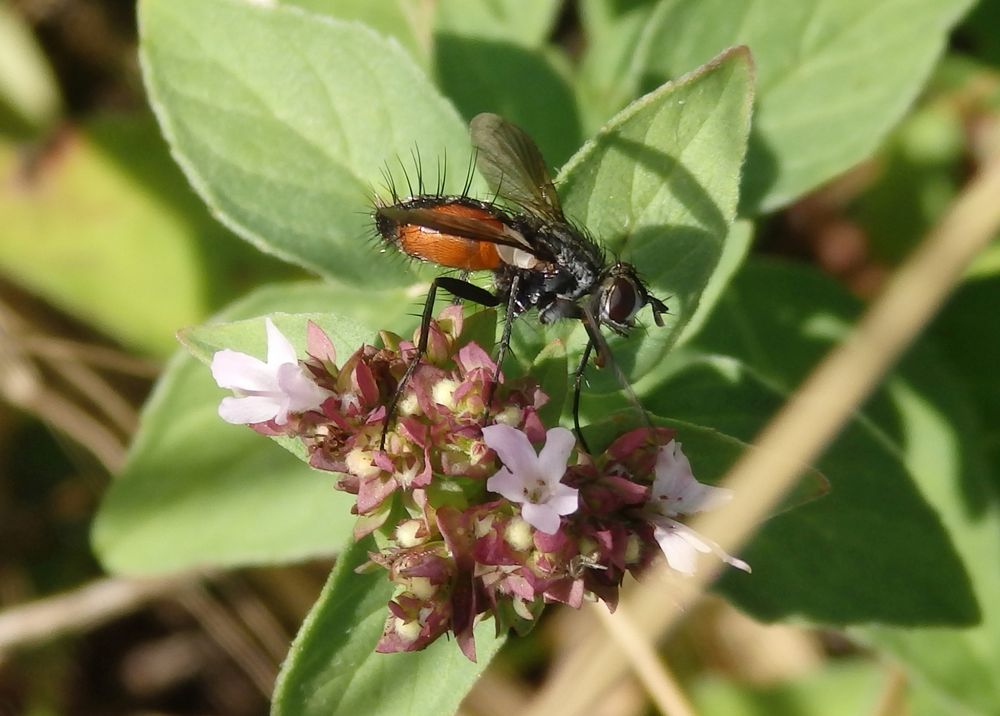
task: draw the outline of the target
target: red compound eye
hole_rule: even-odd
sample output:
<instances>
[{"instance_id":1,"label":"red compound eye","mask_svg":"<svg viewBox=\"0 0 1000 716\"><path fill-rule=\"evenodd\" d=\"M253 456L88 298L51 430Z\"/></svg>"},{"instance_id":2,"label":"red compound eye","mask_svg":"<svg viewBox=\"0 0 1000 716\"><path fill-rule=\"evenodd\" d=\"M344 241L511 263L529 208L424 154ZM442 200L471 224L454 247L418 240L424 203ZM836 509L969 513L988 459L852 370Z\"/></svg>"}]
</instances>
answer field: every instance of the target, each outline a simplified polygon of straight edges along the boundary
<instances>
[{"instance_id":1,"label":"red compound eye","mask_svg":"<svg viewBox=\"0 0 1000 716\"><path fill-rule=\"evenodd\" d=\"M642 300L638 289L633 281L626 277L620 276L613 280L604 293L602 311L606 319L614 324L629 325L634 316L642 306Z\"/></svg>"}]
</instances>

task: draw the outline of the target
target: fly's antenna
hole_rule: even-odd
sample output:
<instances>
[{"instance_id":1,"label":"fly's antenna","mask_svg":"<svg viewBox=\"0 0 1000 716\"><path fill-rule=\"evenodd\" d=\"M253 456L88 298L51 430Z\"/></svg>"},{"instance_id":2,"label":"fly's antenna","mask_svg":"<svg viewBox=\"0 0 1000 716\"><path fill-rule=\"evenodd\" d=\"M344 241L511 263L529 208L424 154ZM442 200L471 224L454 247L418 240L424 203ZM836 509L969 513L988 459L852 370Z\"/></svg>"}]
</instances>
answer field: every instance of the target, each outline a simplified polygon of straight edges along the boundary
<instances>
[{"instance_id":1,"label":"fly's antenna","mask_svg":"<svg viewBox=\"0 0 1000 716\"><path fill-rule=\"evenodd\" d=\"M470 156L470 160L468 164L466 176L462 191L462 197L468 197L471 190L472 183L474 178L474 172L478 155L478 147L474 147L473 152Z\"/></svg>"}]
</instances>

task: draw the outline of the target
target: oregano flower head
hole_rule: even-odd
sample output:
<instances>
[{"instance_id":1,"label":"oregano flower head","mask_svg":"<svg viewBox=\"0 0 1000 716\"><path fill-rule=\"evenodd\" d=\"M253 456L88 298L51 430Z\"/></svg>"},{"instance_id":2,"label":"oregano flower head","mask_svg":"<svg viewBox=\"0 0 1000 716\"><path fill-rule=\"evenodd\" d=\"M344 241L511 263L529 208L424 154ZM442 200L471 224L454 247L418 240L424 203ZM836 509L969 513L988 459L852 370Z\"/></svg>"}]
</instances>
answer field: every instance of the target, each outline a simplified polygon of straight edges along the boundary
<instances>
[{"instance_id":1,"label":"oregano flower head","mask_svg":"<svg viewBox=\"0 0 1000 716\"><path fill-rule=\"evenodd\" d=\"M380 442L388 404L415 354L415 343L383 331L380 346L362 345L339 366L331 340L313 323L307 327L307 359L297 360L290 344L268 320L268 363L233 351L219 351L212 369L221 386L236 389L241 397L224 399L228 417L242 416L258 433L296 437L304 444L311 466L337 474L336 487L355 496L355 537L375 536L366 569L383 569L396 587L377 652L419 651L444 634L452 633L464 654L475 660L473 628L477 620L492 616L500 630L528 631L546 603L558 602L580 607L585 600L601 599L614 609L625 573L639 573L661 553L673 569L690 574L698 551L713 551L736 568L750 569L680 522L681 517L716 506L730 497L727 491L697 482L671 428L641 428L617 437L602 454L592 456L583 451L570 431L557 425L546 430L537 413L549 398L530 377L492 382L497 367L485 350L464 336L462 308L451 305L431 324L427 351L404 389L382 448ZM247 407L237 412L228 401L266 398L268 410Z\"/></svg>"}]
</instances>

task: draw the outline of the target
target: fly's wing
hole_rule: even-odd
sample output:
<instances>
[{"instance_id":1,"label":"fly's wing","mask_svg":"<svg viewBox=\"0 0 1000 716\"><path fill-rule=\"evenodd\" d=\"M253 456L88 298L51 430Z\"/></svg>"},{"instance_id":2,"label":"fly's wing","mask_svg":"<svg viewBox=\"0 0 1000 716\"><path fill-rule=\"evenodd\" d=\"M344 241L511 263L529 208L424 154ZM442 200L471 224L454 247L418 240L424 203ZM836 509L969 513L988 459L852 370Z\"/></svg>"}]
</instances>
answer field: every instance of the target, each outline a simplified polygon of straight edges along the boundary
<instances>
[{"instance_id":1,"label":"fly's wing","mask_svg":"<svg viewBox=\"0 0 1000 716\"><path fill-rule=\"evenodd\" d=\"M565 222L558 197L542 156L535 144L524 131L495 114L483 113L473 118L470 124L471 141L477 150L476 165L493 190L500 196L528 212L540 217Z\"/></svg>"},{"instance_id":2,"label":"fly's wing","mask_svg":"<svg viewBox=\"0 0 1000 716\"><path fill-rule=\"evenodd\" d=\"M491 221L465 216L444 213L430 208L406 208L395 206L376 207L376 214L389 220L398 225L416 225L442 233L476 241L481 241L521 249L535 256L535 250L525 239L521 233L499 221Z\"/></svg>"}]
</instances>

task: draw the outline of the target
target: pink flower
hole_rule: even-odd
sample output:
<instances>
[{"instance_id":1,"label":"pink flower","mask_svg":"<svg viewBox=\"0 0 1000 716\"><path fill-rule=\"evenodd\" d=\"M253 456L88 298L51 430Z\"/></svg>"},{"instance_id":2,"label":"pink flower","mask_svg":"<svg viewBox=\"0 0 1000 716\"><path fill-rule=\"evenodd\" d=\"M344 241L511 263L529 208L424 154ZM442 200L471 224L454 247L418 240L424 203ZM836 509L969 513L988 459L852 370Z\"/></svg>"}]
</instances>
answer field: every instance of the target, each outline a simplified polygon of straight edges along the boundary
<instances>
[{"instance_id":1,"label":"pink flower","mask_svg":"<svg viewBox=\"0 0 1000 716\"><path fill-rule=\"evenodd\" d=\"M697 553L713 552L728 564L747 572L752 571L747 563L731 556L722 550L720 546L673 518L713 509L732 499L732 491L699 483L693 475L689 461L681 450L681 444L673 440L659 450L655 466L655 477L650 498L646 505L647 517L654 526L654 536L670 567L689 576L695 572Z\"/></svg>"},{"instance_id":2,"label":"pink flower","mask_svg":"<svg viewBox=\"0 0 1000 716\"><path fill-rule=\"evenodd\" d=\"M568 429L557 427L547 431L546 444L537 456L525 433L506 425L498 424L482 428L485 443L496 452L504 466L487 481L487 489L501 495L510 501L522 504L521 514L524 520L545 534L554 534L559 530L561 516L571 514L578 509L578 490L560 482L566 472L568 459L575 445L575 438Z\"/></svg>"},{"instance_id":3,"label":"pink flower","mask_svg":"<svg viewBox=\"0 0 1000 716\"><path fill-rule=\"evenodd\" d=\"M289 413L300 413L317 409L332 394L316 384L303 370L299 363L292 345L273 323L270 318L266 318L267 346L267 363L245 353L227 349L215 352L211 366L213 376L220 387L233 390L237 397L225 397L219 405L219 415L227 422L238 424L255 424L273 420L278 425L287 424Z\"/></svg>"}]
</instances>

